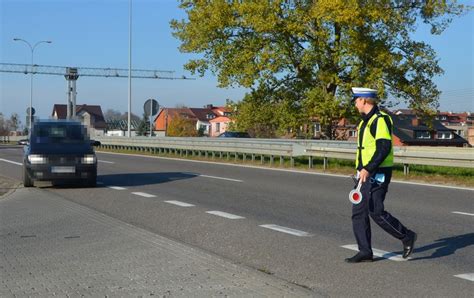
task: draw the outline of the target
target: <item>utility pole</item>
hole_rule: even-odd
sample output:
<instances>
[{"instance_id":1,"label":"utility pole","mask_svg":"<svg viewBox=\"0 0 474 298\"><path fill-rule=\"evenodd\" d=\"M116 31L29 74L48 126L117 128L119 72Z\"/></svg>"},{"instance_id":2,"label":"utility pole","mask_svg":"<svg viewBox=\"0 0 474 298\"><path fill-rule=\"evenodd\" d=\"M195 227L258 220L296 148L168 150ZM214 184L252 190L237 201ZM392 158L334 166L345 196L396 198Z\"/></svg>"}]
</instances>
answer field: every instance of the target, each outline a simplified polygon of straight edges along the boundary
<instances>
[{"instance_id":1,"label":"utility pole","mask_svg":"<svg viewBox=\"0 0 474 298\"><path fill-rule=\"evenodd\" d=\"M68 83L68 91L67 112L67 119L75 119L76 117L76 82L79 77L78 73L77 68L66 67L66 72L68 72L64 75Z\"/></svg>"},{"instance_id":2,"label":"utility pole","mask_svg":"<svg viewBox=\"0 0 474 298\"><path fill-rule=\"evenodd\" d=\"M132 60L132 0L129 0L129 64L128 85L128 137L131 138L131 110L132 90L131 76Z\"/></svg>"}]
</instances>

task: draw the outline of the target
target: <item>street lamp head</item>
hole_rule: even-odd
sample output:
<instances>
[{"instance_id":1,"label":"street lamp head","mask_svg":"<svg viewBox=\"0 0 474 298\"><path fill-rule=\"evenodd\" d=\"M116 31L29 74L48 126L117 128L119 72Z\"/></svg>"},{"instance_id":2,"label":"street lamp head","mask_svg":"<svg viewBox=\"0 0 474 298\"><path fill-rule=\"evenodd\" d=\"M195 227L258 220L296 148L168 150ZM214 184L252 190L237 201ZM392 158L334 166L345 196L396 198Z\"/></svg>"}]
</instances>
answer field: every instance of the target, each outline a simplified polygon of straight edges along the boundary
<instances>
[{"instance_id":1,"label":"street lamp head","mask_svg":"<svg viewBox=\"0 0 474 298\"><path fill-rule=\"evenodd\" d=\"M46 43L50 43L49 44L53 42L51 41L46 41Z\"/></svg>"},{"instance_id":2,"label":"street lamp head","mask_svg":"<svg viewBox=\"0 0 474 298\"><path fill-rule=\"evenodd\" d=\"M14 41L19 41L21 39L17 38L13 38Z\"/></svg>"}]
</instances>

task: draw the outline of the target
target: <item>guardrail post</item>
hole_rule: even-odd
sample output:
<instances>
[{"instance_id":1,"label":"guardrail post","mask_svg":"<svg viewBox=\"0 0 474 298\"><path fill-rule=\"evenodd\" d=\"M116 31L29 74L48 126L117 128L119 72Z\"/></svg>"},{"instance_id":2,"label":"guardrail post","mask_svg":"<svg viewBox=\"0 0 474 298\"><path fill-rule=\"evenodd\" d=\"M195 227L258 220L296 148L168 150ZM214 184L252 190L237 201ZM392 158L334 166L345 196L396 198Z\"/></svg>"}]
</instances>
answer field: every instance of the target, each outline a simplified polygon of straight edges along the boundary
<instances>
[{"instance_id":1,"label":"guardrail post","mask_svg":"<svg viewBox=\"0 0 474 298\"><path fill-rule=\"evenodd\" d=\"M252 154L251 157L252 162L255 162L255 154Z\"/></svg>"},{"instance_id":2,"label":"guardrail post","mask_svg":"<svg viewBox=\"0 0 474 298\"><path fill-rule=\"evenodd\" d=\"M264 162L264 155L261 155L260 158L260 162L263 166Z\"/></svg>"},{"instance_id":3,"label":"guardrail post","mask_svg":"<svg viewBox=\"0 0 474 298\"><path fill-rule=\"evenodd\" d=\"M404 164L404 175L409 175L409 164Z\"/></svg>"},{"instance_id":4,"label":"guardrail post","mask_svg":"<svg viewBox=\"0 0 474 298\"><path fill-rule=\"evenodd\" d=\"M284 157L282 156L280 156L280 166L283 166L284 161Z\"/></svg>"},{"instance_id":5,"label":"guardrail post","mask_svg":"<svg viewBox=\"0 0 474 298\"><path fill-rule=\"evenodd\" d=\"M295 161L294 157L291 157L290 160L290 166L293 167L294 167Z\"/></svg>"},{"instance_id":6,"label":"guardrail post","mask_svg":"<svg viewBox=\"0 0 474 298\"><path fill-rule=\"evenodd\" d=\"M328 167L328 159L329 158L325 157L323 159L323 168L325 171Z\"/></svg>"},{"instance_id":7,"label":"guardrail post","mask_svg":"<svg viewBox=\"0 0 474 298\"><path fill-rule=\"evenodd\" d=\"M238 158L238 154L239 153L235 152L234 157L234 161L237 162Z\"/></svg>"},{"instance_id":8,"label":"guardrail post","mask_svg":"<svg viewBox=\"0 0 474 298\"><path fill-rule=\"evenodd\" d=\"M270 155L270 166L273 166L274 160L274 156L272 155Z\"/></svg>"},{"instance_id":9,"label":"guardrail post","mask_svg":"<svg viewBox=\"0 0 474 298\"><path fill-rule=\"evenodd\" d=\"M308 168L311 169L313 168L313 157L311 156L309 156L308 163Z\"/></svg>"},{"instance_id":10,"label":"guardrail post","mask_svg":"<svg viewBox=\"0 0 474 298\"><path fill-rule=\"evenodd\" d=\"M246 153L243 153L243 162L247 161L246 160Z\"/></svg>"},{"instance_id":11,"label":"guardrail post","mask_svg":"<svg viewBox=\"0 0 474 298\"><path fill-rule=\"evenodd\" d=\"M229 162L230 158L230 154L228 151L226 155L227 155L227 159Z\"/></svg>"},{"instance_id":12,"label":"guardrail post","mask_svg":"<svg viewBox=\"0 0 474 298\"><path fill-rule=\"evenodd\" d=\"M221 159L223 158L223 154L221 150L219 153L220 160Z\"/></svg>"}]
</instances>

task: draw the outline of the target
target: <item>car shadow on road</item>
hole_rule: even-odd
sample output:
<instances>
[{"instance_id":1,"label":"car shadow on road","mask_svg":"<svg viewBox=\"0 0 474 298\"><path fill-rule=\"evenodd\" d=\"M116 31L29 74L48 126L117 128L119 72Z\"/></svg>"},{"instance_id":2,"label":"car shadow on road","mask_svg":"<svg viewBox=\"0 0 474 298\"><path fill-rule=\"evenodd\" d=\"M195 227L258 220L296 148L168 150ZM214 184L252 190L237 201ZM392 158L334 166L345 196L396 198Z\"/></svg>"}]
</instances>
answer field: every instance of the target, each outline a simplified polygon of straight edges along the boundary
<instances>
[{"instance_id":1,"label":"car shadow on road","mask_svg":"<svg viewBox=\"0 0 474 298\"><path fill-rule=\"evenodd\" d=\"M442 238L434 241L434 243L420 247L415 249L414 254L427 251L434 250L431 255L422 257L412 257L411 261L417 260L432 259L439 258L447 256L454 254L457 250L465 248L469 246L474 245L474 233L467 233L469 234L460 235L446 238Z\"/></svg>"},{"instance_id":2,"label":"car shadow on road","mask_svg":"<svg viewBox=\"0 0 474 298\"><path fill-rule=\"evenodd\" d=\"M157 172L153 173L134 173L114 174L98 175L98 181L103 182L105 186L110 185L123 187L132 186L140 186L147 185L160 184L180 180L194 178L198 176L198 174L179 172Z\"/></svg>"}]
</instances>

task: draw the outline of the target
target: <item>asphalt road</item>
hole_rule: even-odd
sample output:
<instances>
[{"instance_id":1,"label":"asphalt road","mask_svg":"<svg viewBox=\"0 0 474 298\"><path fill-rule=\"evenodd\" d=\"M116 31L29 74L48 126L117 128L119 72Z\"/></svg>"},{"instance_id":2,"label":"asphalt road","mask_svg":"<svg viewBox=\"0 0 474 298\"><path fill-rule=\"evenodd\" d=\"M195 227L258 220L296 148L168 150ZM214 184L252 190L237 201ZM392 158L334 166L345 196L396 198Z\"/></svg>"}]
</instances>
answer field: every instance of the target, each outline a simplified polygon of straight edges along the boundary
<instances>
[{"instance_id":1,"label":"asphalt road","mask_svg":"<svg viewBox=\"0 0 474 298\"><path fill-rule=\"evenodd\" d=\"M351 205L347 197L354 183L348 177L294 172L140 156L98 153L100 186L93 188L40 186L45 190L122 221L177 241L206 250L237 263L241 263L280 278L311 289L315 295L344 296L440 296L472 297L474 288L474 190L392 182L386 201L386 209L401 220L404 224L418 233L417 249L409 261L400 261L401 243L372 223L373 247L381 252L376 262L361 264L346 264L343 259L354 254L350 247L355 244L351 226ZM0 174L21 181L21 148L13 146L0 146Z\"/></svg>"}]
</instances>

